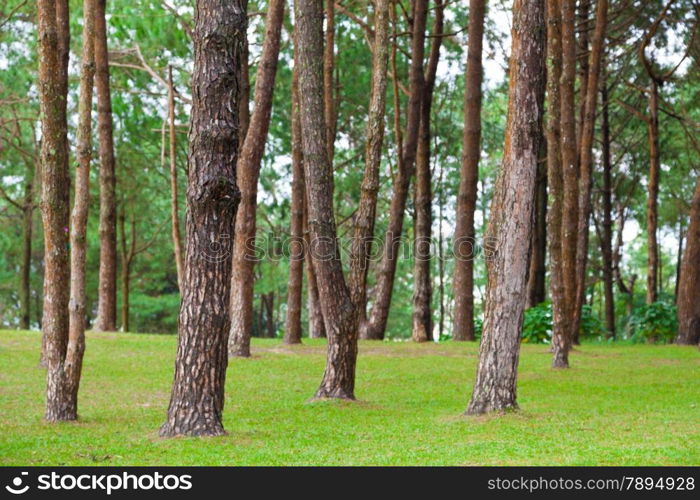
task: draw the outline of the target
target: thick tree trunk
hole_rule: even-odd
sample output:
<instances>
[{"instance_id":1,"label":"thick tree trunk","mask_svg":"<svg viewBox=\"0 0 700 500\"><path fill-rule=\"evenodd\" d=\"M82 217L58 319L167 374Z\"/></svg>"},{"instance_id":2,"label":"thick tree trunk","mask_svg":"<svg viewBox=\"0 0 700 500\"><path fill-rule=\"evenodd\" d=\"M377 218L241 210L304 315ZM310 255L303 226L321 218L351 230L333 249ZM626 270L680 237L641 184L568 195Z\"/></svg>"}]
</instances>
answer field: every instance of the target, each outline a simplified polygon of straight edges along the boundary
<instances>
[{"instance_id":1,"label":"thick tree trunk","mask_svg":"<svg viewBox=\"0 0 700 500\"><path fill-rule=\"evenodd\" d=\"M304 226L305 184L303 168L303 159L298 87L298 67L294 67L293 71L291 120L292 124L292 183L291 206L291 226L290 263L288 283L287 308L285 324L284 344L301 344L302 330L301 323L303 280L304 254L305 243L304 236Z\"/></svg>"},{"instance_id":2,"label":"thick tree trunk","mask_svg":"<svg viewBox=\"0 0 700 500\"><path fill-rule=\"evenodd\" d=\"M333 164L334 154L334 148L336 133L335 88L334 83L335 19L335 0L325 0L325 27L323 51L323 73L324 95L324 115L326 127L326 133L327 149L330 163Z\"/></svg>"},{"instance_id":3,"label":"thick tree trunk","mask_svg":"<svg viewBox=\"0 0 700 500\"><path fill-rule=\"evenodd\" d=\"M364 325L366 321L368 259L374 233L377 199L379 188L379 176L384 135L389 41L389 0L377 0L374 15L374 34L372 61L372 75L365 152L365 166L358 209L354 218L354 229L350 252L350 265L349 286L352 299L358 314L358 324Z\"/></svg>"},{"instance_id":4,"label":"thick tree trunk","mask_svg":"<svg viewBox=\"0 0 700 500\"><path fill-rule=\"evenodd\" d=\"M241 1L198 0L195 7L194 48L194 68L192 78L192 109L190 122L188 172L185 278L179 320L179 336L174 379L167 420L160 430L161 436L212 436L225 434L221 419L224 403L224 387L227 362L227 339L230 327L231 258L235 216L241 196L236 185L236 164L238 153L238 112L241 56L247 18Z\"/></svg>"},{"instance_id":5,"label":"thick tree trunk","mask_svg":"<svg viewBox=\"0 0 700 500\"><path fill-rule=\"evenodd\" d=\"M64 119L66 102L62 89L59 54L59 39L56 2L48 0L37 0L39 56L39 93L41 117L42 218L43 222L45 247L44 303L42 324L44 340L43 359L47 367L46 421L74 420L77 416L65 383L64 364L68 341L68 314L69 268L68 235L65 229L68 225L68 203L70 184L65 182L68 177L65 145L67 130Z\"/></svg>"},{"instance_id":6,"label":"thick tree trunk","mask_svg":"<svg viewBox=\"0 0 700 500\"><path fill-rule=\"evenodd\" d=\"M538 96L544 83L545 38L542 28L544 21L544 2L540 0L516 0L513 7L512 51L510 73L508 116L503 161L491 206L487 237L495 239L495 256L487 262L488 280L484 326L480 348L476 380L467 413L472 415L517 408L516 391L517 371L528 267L538 156L541 137L541 117L543 106Z\"/></svg>"},{"instance_id":7,"label":"thick tree trunk","mask_svg":"<svg viewBox=\"0 0 700 500\"><path fill-rule=\"evenodd\" d=\"M172 66L168 66L168 84L169 134L170 180L171 188L171 233L176 267L178 287L181 292L183 286L184 266L181 238L178 193L176 153L175 105L174 88L172 74Z\"/></svg>"},{"instance_id":8,"label":"thick tree trunk","mask_svg":"<svg viewBox=\"0 0 700 500\"><path fill-rule=\"evenodd\" d=\"M650 156L650 167L649 171L646 214L647 230L647 248L648 252L647 265L647 278L646 303L651 304L657 300L658 290L658 274L659 262L657 237L658 215L658 201L660 169L660 162L658 109L658 83L652 78L649 94L649 117L647 125L648 131L648 140Z\"/></svg>"},{"instance_id":9,"label":"thick tree trunk","mask_svg":"<svg viewBox=\"0 0 700 500\"><path fill-rule=\"evenodd\" d=\"M607 86L608 82L604 81L601 89L602 111L602 121L601 125L602 145L603 184L602 197L602 205L603 215L601 241L601 250L603 265L603 273L605 304L605 321L609 337L615 337L615 318L613 262L612 247L612 220L611 216L612 206L612 185L610 143L609 108Z\"/></svg>"},{"instance_id":10,"label":"thick tree trunk","mask_svg":"<svg viewBox=\"0 0 700 500\"><path fill-rule=\"evenodd\" d=\"M679 328L676 340L677 344L696 345L700 342L700 177L698 179L690 211L690 220L686 238L686 248L683 258L678 291L678 299L677 303Z\"/></svg>"},{"instance_id":11,"label":"thick tree trunk","mask_svg":"<svg viewBox=\"0 0 700 500\"><path fill-rule=\"evenodd\" d=\"M432 187L430 157L430 125L432 104L436 73L439 60L444 20L444 5L442 0L435 0L434 22L432 43L425 75L416 159L416 179L414 197L414 276L412 341L423 342L433 339L432 305L431 256L432 232Z\"/></svg>"},{"instance_id":12,"label":"thick tree trunk","mask_svg":"<svg viewBox=\"0 0 700 500\"><path fill-rule=\"evenodd\" d=\"M469 23L468 30L469 36L465 83L463 148L460 172L460 181L458 194L454 249L455 260L454 291L454 319L453 340L462 341L475 340L474 321L474 262L476 243L475 239L474 216L477 201L478 169L480 155L482 82L482 53L485 11L485 0L469 0Z\"/></svg>"},{"instance_id":13,"label":"thick tree trunk","mask_svg":"<svg viewBox=\"0 0 700 500\"><path fill-rule=\"evenodd\" d=\"M394 181L394 191L390 206L389 223L384 240L381 259L378 268L374 303L369 320L363 331L363 338L380 339L384 338L391 300L399 247L411 178L414 174L421 114L421 106L423 95L423 69L424 47L427 12L427 0L415 0L412 33L411 66L409 72L409 99L407 112L406 135L399 163L399 168Z\"/></svg>"},{"instance_id":14,"label":"thick tree trunk","mask_svg":"<svg viewBox=\"0 0 700 500\"><path fill-rule=\"evenodd\" d=\"M94 329L100 331L114 331L116 326L117 246L116 223L117 214L115 192L116 185L113 134L112 109L109 78L109 68L105 8L106 0L96 0L95 9L95 85L97 100L97 110L100 166L99 170L100 198L99 232L100 236L100 256L97 317L94 324Z\"/></svg>"},{"instance_id":15,"label":"thick tree trunk","mask_svg":"<svg viewBox=\"0 0 700 500\"><path fill-rule=\"evenodd\" d=\"M572 333L574 343L578 343L581 315L585 297L586 271L588 256L588 244L591 202L591 195L593 160L593 143L594 139L599 78L606 34L608 5L607 0L597 0L595 16L595 27L593 35L586 79L587 89L584 95L585 101L583 107L579 153L580 157L579 174L578 228L576 240L576 298L572 318Z\"/></svg>"},{"instance_id":16,"label":"thick tree trunk","mask_svg":"<svg viewBox=\"0 0 700 500\"><path fill-rule=\"evenodd\" d=\"M310 251L317 275L320 302L328 338L327 364L322 382L315 395L316 398L331 398L354 399L355 369L357 353L357 316L344 278L337 238L333 209L333 170L327 153L326 130L324 115L322 66L323 62L323 11L321 2L317 0L296 0L295 9L299 63L299 88L303 146L304 168L308 197L308 219L311 241Z\"/></svg>"},{"instance_id":17,"label":"thick tree trunk","mask_svg":"<svg viewBox=\"0 0 700 500\"><path fill-rule=\"evenodd\" d=\"M252 334L253 314L253 306L254 268L256 260L255 250L257 189L261 163L270 122L274 85L277 69L277 62L279 53L281 28L284 15L284 0L271 0L268 6L265 28L265 37L254 90L255 107L251 117L247 135L240 151L237 167L238 177L238 186L241 192L241 201L235 221L235 237L233 249L233 267L231 279L231 329L228 342L229 356L244 357L250 356L250 339Z\"/></svg>"},{"instance_id":18,"label":"thick tree trunk","mask_svg":"<svg viewBox=\"0 0 700 500\"><path fill-rule=\"evenodd\" d=\"M563 196L562 229L562 266L563 282L566 298L566 307L570 330L566 342L553 343L554 358L552 367L559 368L568 367L568 353L573 336L573 318L576 299L576 264L578 217L578 173L575 125L575 109L574 88L576 72L575 7L575 0L561 0L561 26L562 68L560 84L560 100L561 152L562 175L564 191Z\"/></svg>"},{"instance_id":19,"label":"thick tree trunk","mask_svg":"<svg viewBox=\"0 0 700 500\"><path fill-rule=\"evenodd\" d=\"M562 71L561 14L559 7L559 0L546 0L547 13L547 167L549 198L548 222L550 271L550 294L552 302L553 318L552 351L561 358L567 355L569 348L569 320L566 291L564 281L562 235L563 231L564 189L561 156L561 109L560 82Z\"/></svg>"},{"instance_id":20,"label":"thick tree trunk","mask_svg":"<svg viewBox=\"0 0 700 500\"><path fill-rule=\"evenodd\" d=\"M70 239L70 265L69 334L64 368L66 389L69 400L70 411L77 419L78 394L85 343L86 315L86 260L87 246L86 237L89 205L90 175L90 165L92 157L92 111L94 66L94 5L96 0L83 0L83 36L78 117L74 205L71 218Z\"/></svg>"}]
</instances>

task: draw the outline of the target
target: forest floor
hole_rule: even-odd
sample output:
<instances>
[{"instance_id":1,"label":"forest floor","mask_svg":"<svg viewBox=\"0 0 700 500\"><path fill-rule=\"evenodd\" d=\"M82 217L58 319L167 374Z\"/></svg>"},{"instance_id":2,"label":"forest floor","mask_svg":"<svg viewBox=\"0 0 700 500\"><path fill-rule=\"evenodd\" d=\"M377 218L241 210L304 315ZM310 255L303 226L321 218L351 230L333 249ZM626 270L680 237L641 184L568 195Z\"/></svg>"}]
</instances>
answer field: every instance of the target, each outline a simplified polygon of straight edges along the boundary
<instances>
[{"instance_id":1,"label":"forest floor","mask_svg":"<svg viewBox=\"0 0 700 500\"><path fill-rule=\"evenodd\" d=\"M168 404L176 344L176 336L89 333L80 393L80 422L48 425L42 421L45 372L38 365L40 333L1 331L0 336L0 465L529 465L700 465L700 353L693 347L636 345L582 345L571 355L572 369L557 372L549 368L551 356L546 345L523 345L519 376L520 411L499 416L463 417L475 375L477 344L448 343L420 345L404 342L365 342L360 345L356 390L359 402L309 402L324 371L324 342L305 340L304 346L284 347L279 340L253 340L254 357L232 360L228 370L224 424L229 434L221 438L160 439L157 434Z\"/></svg>"}]
</instances>

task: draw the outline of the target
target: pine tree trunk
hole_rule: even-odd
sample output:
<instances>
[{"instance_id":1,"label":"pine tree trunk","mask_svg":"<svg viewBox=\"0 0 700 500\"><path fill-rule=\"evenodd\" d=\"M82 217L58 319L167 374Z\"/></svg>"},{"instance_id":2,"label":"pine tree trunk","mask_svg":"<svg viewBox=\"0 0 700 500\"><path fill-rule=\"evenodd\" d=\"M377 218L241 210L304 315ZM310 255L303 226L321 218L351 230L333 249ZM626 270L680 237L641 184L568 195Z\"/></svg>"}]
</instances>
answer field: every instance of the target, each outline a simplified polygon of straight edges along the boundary
<instances>
[{"instance_id":1,"label":"pine tree trunk","mask_svg":"<svg viewBox=\"0 0 700 500\"><path fill-rule=\"evenodd\" d=\"M567 357L570 343L569 330L569 321L563 264L563 228L564 188L561 155L561 107L560 82L562 70L561 17L558 0L546 0L547 10L547 144L547 169L549 196L548 225L550 265L550 294L552 302L553 316L552 350L559 359Z\"/></svg>"},{"instance_id":2,"label":"pine tree trunk","mask_svg":"<svg viewBox=\"0 0 700 500\"><path fill-rule=\"evenodd\" d=\"M172 66L168 66L168 90L169 132L170 181L171 187L171 233L176 267L178 287L181 292L183 286L184 266L181 238L178 193L176 151L175 107L174 88L172 74Z\"/></svg>"},{"instance_id":3,"label":"pine tree trunk","mask_svg":"<svg viewBox=\"0 0 700 500\"><path fill-rule=\"evenodd\" d=\"M160 430L161 436L212 436L225 434L221 418L224 404L224 387L227 362L227 339L230 327L231 257L235 218L240 196L236 183L236 164L238 152L238 109L243 39L246 35L246 13L241 1L198 0L195 7L194 46L194 68L192 76L192 108L190 122L188 171L185 278L179 320L179 336L174 378L167 420Z\"/></svg>"},{"instance_id":4,"label":"pine tree trunk","mask_svg":"<svg viewBox=\"0 0 700 500\"><path fill-rule=\"evenodd\" d=\"M586 271L588 256L588 242L591 205L591 195L593 160L593 143L594 139L599 78L606 34L608 5L607 0L597 0L595 20L595 27L593 35L586 79L587 89L584 95L585 99L582 119L579 154L580 163L579 167L580 171L578 224L576 256L576 298L572 320L572 331L574 343L578 343L578 338L583 304L585 299Z\"/></svg>"},{"instance_id":5,"label":"pine tree trunk","mask_svg":"<svg viewBox=\"0 0 700 500\"><path fill-rule=\"evenodd\" d=\"M658 272L659 262L657 236L658 214L658 201L660 169L660 164L658 108L658 83L652 78L649 94L648 140L650 155L650 170L649 170L646 217L647 227L647 248L648 252L647 267L647 278L646 303L651 304L657 300L658 290Z\"/></svg>"},{"instance_id":6,"label":"pine tree trunk","mask_svg":"<svg viewBox=\"0 0 700 500\"><path fill-rule=\"evenodd\" d=\"M23 230L22 257L20 291L20 328L24 330L29 330L31 323L31 274L32 252L33 219L34 209L34 170L30 164L28 164L25 185L24 201L22 206Z\"/></svg>"},{"instance_id":7,"label":"pine tree trunk","mask_svg":"<svg viewBox=\"0 0 700 500\"><path fill-rule=\"evenodd\" d=\"M274 85L277 69L277 62L279 53L281 28L284 15L284 0L271 0L268 6L265 28L265 37L254 90L255 107L251 117L247 135L240 151L237 167L238 177L238 186L241 191L241 201L236 218L235 237L233 249L233 266L231 282L231 329L228 342L229 356L244 357L250 356L250 339L252 334L253 314L253 306L254 268L256 260L255 249L257 190L260 168L270 122Z\"/></svg>"},{"instance_id":8,"label":"pine tree trunk","mask_svg":"<svg viewBox=\"0 0 700 500\"><path fill-rule=\"evenodd\" d=\"M77 418L78 394L85 343L86 315L86 261L87 245L86 238L90 192L90 165L92 157L92 117L93 81L95 68L94 59L94 5L96 0L83 0L83 36L78 117L74 205L71 218L70 239L70 265L69 334L64 367L66 390L69 400L69 405L73 418Z\"/></svg>"},{"instance_id":9,"label":"pine tree trunk","mask_svg":"<svg viewBox=\"0 0 700 500\"><path fill-rule=\"evenodd\" d=\"M294 67L292 79L292 107L291 111L292 133L292 174L291 213L291 224L290 262L284 340L284 344L300 344L302 335L301 317L302 307L303 275L305 246L304 231L305 182L304 178L301 129L298 88L298 67ZM299 45L295 41L295 48Z\"/></svg>"},{"instance_id":10,"label":"pine tree trunk","mask_svg":"<svg viewBox=\"0 0 700 500\"><path fill-rule=\"evenodd\" d=\"M311 244L310 232L308 222L308 208L309 204L308 189L305 185L304 221L303 222L304 229L305 249L305 261L307 264L307 296L308 322L309 338L326 338L326 330L321 309L318 286L315 267L309 251Z\"/></svg>"},{"instance_id":11,"label":"pine tree trunk","mask_svg":"<svg viewBox=\"0 0 700 500\"><path fill-rule=\"evenodd\" d=\"M117 246L116 223L117 216L115 190L116 186L113 134L112 109L109 78L109 68L105 8L106 0L97 0L95 6L95 85L97 100L97 110L100 166L99 171L100 197L99 233L100 237L100 256L97 317L94 324L94 329L100 331L116 331Z\"/></svg>"},{"instance_id":12,"label":"pine tree trunk","mask_svg":"<svg viewBox=\"0 0 700 500\"><path fill-rule=\"evenodd\" d=\"M463 136L463 148L460 172L460 181L457 202L457 209L454 248L455 261L454 290L454 319L453 340L462 341L475 341L474 320L474 261L476 244L475 237L474 220L477 198L479 157L480 159L482 80L482 53L485 11L485 0L469 0L469 24L468 28L469 38L465 82L465 120Z\"/></svg>"},{"instance_id":13,"label":"pine tree trunk","mask_svg":"<svg viewBox=\"0 0 700 500\"><path fill-rule=\"evenodd\" d=\"M44 301L42 327L43 331L43 360L47 367L46 420L50 422L76 419L76 411L72 404L65 382L64 364L68 340L69 258L67 233L69 209L68 205L70 186L68 182L66 140L67 130L65 119L66 102L60 67L62 62L59 56L59 44L61 23L57 21L60 1L38 0L37 5L39 53L39 92L41 121L42 217L45 243L44 268Z\"/></svg>"},{"instance_id":14,"label":"pine tree trunk","mask_svg":"<svg viewBox=\"0 0 700 500\"><path fill-rule=\"evenodd\" d=\"M562 68L560 84L560 98L561 156L563 187L562 237L562 266L563 282L566 298L566 310L569 326L568 338L565 342L553 344L554 357L553 368L568 368L568 353L574 337L573 321L576 298L576 264L579 204L578 175L575 121L575 94L574 89L576 70L575 9L575 0L561 0L561 26Z\"/></svg>"},{"instance_id":15,"label":"pine tree trunk","mask_svg":"<svg viewBox=\"0 0 700 500\"><path fill-rule=\"evenodd\" d=\"M677 303L679 328L676 343L686 345L697 345L700 341L700 177L697 182L690 210L690 220L686 238L686 247L683 258L678 291L678 299Z\"/></svg>"},{"instance_id":16,"label":"pine tree trunk","mask_svg":"<svg viewBox=\"0 0 700 500\"><path fill-rule=\"evenodd\" d=\"M430 121L436 73L439 60L444 20L444 5L442 0L435 0L434 22L432 43L426 71L423 93L416 160L416 180L414 196L414 276L412 341L423 342L433 339L432 305L431 255L432 235L432 186L430 158Z\"/></svg>"},{"instance_id":17,"label":"pine tree trunk","mask_svg":"<svg viewBox=\"0 0 700 500\"><path fill-rule=\"evenodd\" d=\"M491 207L487 236L495 242L495 255L487 262L488 278L484 326L480 348L476 381L467 413L472 415L517 408L516 391L517 372L529 257L530 238L533 216L535 188L543 106L539 97L544 81L545 40L542 28L544 21L544 2L540 0L516 0L513 7L512 52L511 58L508 115L502 168L499 174Z\"/></svg>"},{"instance_id":18,"label":"pine tree trunk","mask_svg":"<svg viewBox=\"0 0 700 500\"><path fill-rule=\"evenodd\" d=\"M317 0L298 0L295 4L295 10L299 63L299 83L304 169L308 198L308 219L311 241L310 251L317 275L320 303L328 337L327 363L322 382L315 395L316 398L331 398L354 399L355 369L357 353L357 316L344 278L337 238L333 209L333 170L328 155L324 114L322 69L323 61L323 11L321 2Z\"/></svg>"},{"instance_id":19,"label":"pine tree trunk","mask_svg":"<svg viewBox=\"0 0 700 500\"><path fill-rule=\"evenodd\" d=\"M602 121L601 125L602 143L603 186L602 195L602 204L603 214L601 248L603 267L604 293L605 299L605 314L606 326L609 336L614 338L616 334L615 318L613 262L612 247L612 186L610 144L609 109L607 86L607 81L604 80L601 90L602 110Z\"/></svg>"},{"instance_id":20,"label":"pine tree trunk","mask_svg":"<svg viewBox=\"0 0 700 500\"><path fill-rule=\"evenodd\" d=\"M382 147L384 138L388 56L389 42L389 0L377 0L374 15L374 34L372 61L372 73L365 153L365 166L358 209L354 219L354 229L350 252L350 265L349 286L352 299L358 314L358 324L364 325L366 321L368 259L374 233Z\"/></svg>"},{"instance_id":21,"label":"pine tree trunk","mask_svg":"<svg viewBox=\"0 0 700 500\"><path fill-rule=\"evenodd\" d=\"M326 133L327 149L330 163L333 164L334 154L334 148L336 133L335 88L334 83L335 19L335 0L325 0L325 27L323 51L323 72L324 94L324 114L327 132Z\"/></svg>"},{"instance_id":22,"label":"pine tree trunk","mask_svg":"<svg viewBox=\"0 0 700 500\"><path fill-rule=\"evenodd\" d=\"M423 69L424 47L427 12L427 0L415 0L412 33L411 66L409 72L409 99L407 113L406 134L398 170L394 183L394 191L390 206L389 223L384 240L381 259L378 268L374 303L369 320L363 331L363 338L372 339L383 339L385 334L392 294L404 217L411 179L414 174L421 114L421 106L423 95Z\"/></svg>"},{"instance_id":23,"label":"pine tree trunk","mask_svg":"<svg viewBox=\"0 0 700 500\"><path fill-rule=\"evenodd\" d=\"M546 152L546 141L543 136L541 143L536 183L534 227L532 234L532 251L528 273L528 279L526 299L526 308L534 307L545 300L546 257L547 237L547 175Z\"/></svg>"}]
</instances>

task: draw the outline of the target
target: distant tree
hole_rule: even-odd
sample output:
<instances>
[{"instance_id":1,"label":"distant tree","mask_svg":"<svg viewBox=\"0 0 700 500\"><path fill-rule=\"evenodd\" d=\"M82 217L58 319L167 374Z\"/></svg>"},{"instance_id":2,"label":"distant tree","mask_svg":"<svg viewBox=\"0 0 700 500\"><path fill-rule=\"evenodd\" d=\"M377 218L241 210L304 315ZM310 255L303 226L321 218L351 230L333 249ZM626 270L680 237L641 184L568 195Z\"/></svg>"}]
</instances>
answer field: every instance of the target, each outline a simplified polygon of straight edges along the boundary
<instances>
[{"instance_id":1,"label":"distant tree","mask_svg":"<svg viewBox=\"0 0 700 500\"><path fill-rule=\"evenodd\" d=\"M167 420L160 430L161 436L209 436L222 435L224 430L221 418L224 404L224 387L227 362L227 340L230 326L231 257L235 218L241 195L236 185L236 163L238 155L238 110L243 41L245 36L246 14L241 1L197 0L195 7L195 20L193 33L194 65L192 80L192 104L189 138L185 276L179 320L179 335L174 378Z\"/></svg>"},{"instance_id":2,"label":"distant tree","mask_svg":"<svg viewBox=\"0 0 700 500\"><path fill-rule=\"evenodd\" d=\"M545 40L542 28L544 24L544 2L540 0L516 0L513 7L513 20L508 115L502 168L498 178L491 206L487 237L493 240L494 254L488 262L489 284L487 290L485 315L476 380L467 413L472 415L517 408L516 391L517 371L529 258L529 251L539 147L541 138L540 118L544 107L537 95L542 95L540 88L544 83Z\"/></svg>"}]
</instances>

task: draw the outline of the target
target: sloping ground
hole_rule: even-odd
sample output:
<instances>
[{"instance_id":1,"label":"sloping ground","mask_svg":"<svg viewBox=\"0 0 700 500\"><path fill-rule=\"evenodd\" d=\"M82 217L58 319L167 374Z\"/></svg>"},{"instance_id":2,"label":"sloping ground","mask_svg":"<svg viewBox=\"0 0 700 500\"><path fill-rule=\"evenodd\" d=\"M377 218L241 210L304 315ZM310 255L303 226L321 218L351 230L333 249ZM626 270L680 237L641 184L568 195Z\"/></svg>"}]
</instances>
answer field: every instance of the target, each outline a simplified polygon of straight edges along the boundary
<instances>
[{"instance_id":1,"label":"sloping ground","mask_svg":"<svg viewBox=\"0 0 700 500\"><path fill-rule=\"evenodd\" d=\"M228 372L225 423L229 435L223 438L162 440L157 435L168 401L176 345L174 336L123 334L89 334L81 390L79 423L52 425L43 423L44 370L38 367L40 333L1 331L0 336L0 464L5 465L255 465L499 465L655 465L700 465L700 354L695 347L582 345L572 356L572 370L552 371L546 346L523 345L519 390L520 412L496 417L462 418L474 379L477 344L361 343L358 368L357 403L309 402L324 369L324 342L305 340L304 346L285 347L277 340L255 340L253 359L231 361Z\"/></svg>"}]
</instances>

